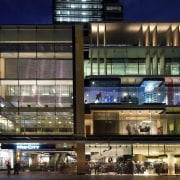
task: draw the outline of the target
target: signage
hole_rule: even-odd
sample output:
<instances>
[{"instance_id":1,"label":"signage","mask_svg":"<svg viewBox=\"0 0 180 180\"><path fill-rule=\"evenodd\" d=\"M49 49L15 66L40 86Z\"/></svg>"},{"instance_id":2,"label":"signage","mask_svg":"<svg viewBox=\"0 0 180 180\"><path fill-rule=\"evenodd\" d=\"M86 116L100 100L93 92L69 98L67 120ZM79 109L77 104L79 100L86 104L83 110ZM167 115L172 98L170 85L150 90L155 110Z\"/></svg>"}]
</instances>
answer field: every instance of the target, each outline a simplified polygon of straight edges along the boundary
<instances>
[{"instance_id":1,"label":"signage","mask_svg":"<svg viewBox=\"0 0 180 180\"><path fill-rule=\"evenodd\" d=\"M14 144L1 144L1 149L6 149L21 150L27 151L42 150L56 150L55 144L48 144L32 143L16 143Z\"/></svg>"},{"instance_id":2,"label":"signage","mask_svg":"<svg viewBox=\"0 0 180 180\"><path fill-rule=\"evenodd\" d=\"M17 144L16 145L16 149L19 150L39 150L40 146L40 144L36 143L27 143L29 144L23 143L19 143Z\"/></svg>"}]
</instances>

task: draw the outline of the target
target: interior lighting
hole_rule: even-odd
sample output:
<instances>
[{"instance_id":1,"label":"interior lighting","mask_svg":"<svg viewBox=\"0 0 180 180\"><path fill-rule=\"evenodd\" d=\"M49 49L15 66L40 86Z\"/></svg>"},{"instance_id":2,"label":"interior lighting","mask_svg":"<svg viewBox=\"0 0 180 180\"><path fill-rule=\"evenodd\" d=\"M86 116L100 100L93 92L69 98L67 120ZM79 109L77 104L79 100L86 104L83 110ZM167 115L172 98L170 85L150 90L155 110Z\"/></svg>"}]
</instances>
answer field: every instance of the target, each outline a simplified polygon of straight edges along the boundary
<instances>
[{"instance_id":1,"label":"interior lighting","mask_svg":"<svg viewBox=\"0 0 180 180\"><path fill-rule=\"evenodd\" d=\"M92 28L92 32L97 32L97 28L98 30L97 25L92 25L91 30Z\"/></svg>"},{"instance_id":2,"label":"interior lighting","mask_svg":"<svg viewBox=\"0 0 180 180\"><path fill-rule=\"evenodd\" d=\"M92 81L92 85L96 84L94 83L96 82Z\"/></svg>"},{"instance_id":3,"label":"interior lighting","mask_svg":"<svg viewBox=\"0 0 180 180\"><path fill-rule=\"evenodd\" d=\"M147 85L149 86L146 86L145 91L148 92L152 92L154 89L155 88L151 85Z\"/></svg>"},{"instance_id":4,"label":"interior lighting","mask_svg":"<svg viewBox=\"0 0 180 180\"><path fill-rule=\"evenodd\" d=\"M82 15L86 15L87 13L86 12L82 12Z\"/></svg>"},{"instance_id":5,"label":"interior lighting","mask_svg":"<svg viewBox=\"0 0 180 180\"><path fill-rule=\"evenodd\" d=\"M71 8L75 8L75 5L73 4L71 4Z\"/></svg>"},{"instance_id":6,"label":"interior lighting","mask_svg":"<svg viewBox=\"0 0 180 180\"><path fill-rule=\"evenodd\" d=\"M0 105L1 107L5 107L5 106L2 102Z\"/></svg>"}]
</instances>

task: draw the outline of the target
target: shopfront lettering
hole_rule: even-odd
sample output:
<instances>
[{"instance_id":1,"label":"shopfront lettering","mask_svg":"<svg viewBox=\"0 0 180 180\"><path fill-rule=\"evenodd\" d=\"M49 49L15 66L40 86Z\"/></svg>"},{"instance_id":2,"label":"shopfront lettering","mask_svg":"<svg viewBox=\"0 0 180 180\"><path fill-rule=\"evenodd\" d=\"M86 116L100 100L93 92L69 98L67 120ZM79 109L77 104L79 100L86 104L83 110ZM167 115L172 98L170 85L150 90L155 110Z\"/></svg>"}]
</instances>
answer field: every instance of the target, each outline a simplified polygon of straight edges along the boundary
<instances>
[{"instance_id":1,"label":"shopfront lettering","mask_svg":"<svg viewBox=\"0 0 180 180\"><path fill-rule=\"evenodd\" d=\"M27 150L37 150L41 147L38 145L17 145L16 149Z\"/></svg>"}]
</instances>

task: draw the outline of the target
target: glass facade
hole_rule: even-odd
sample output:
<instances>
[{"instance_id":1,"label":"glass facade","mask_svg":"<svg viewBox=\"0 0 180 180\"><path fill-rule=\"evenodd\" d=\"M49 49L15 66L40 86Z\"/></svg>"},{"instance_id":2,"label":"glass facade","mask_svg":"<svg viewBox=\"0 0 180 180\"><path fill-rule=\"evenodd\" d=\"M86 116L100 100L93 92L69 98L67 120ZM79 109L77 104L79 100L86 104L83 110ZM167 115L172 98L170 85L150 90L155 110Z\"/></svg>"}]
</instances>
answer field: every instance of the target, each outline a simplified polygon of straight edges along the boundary
<instances>
[{"instance_id":1,"label":"glass facade","mask_svg":"<svg viewBox=\"0 0 180 180\"><path fill-rule=\"evenodd\" d=\"M102 0L78 0L74 1L70 0L62 0L64 1L59 0L55 0L54 5L55 8L54 13L54 21L57 22L99 22L103 20L103 13L102 8L103 10Z\"/></svg>"},{"instance_id":2,"label":"glass facade","mask_svg":"<svg viewBox=\"0 0 180 180\"><path fill-rule=\"evenodd\" d=\"M147 23L92 23L89 30L84 34L83 24L73 26L69 24L64 25L42 26L1 26L0 31L0 130L1 137L0 154L0 168L5 169L5 161L10 161L12 166L15 159L21 162L23 169L47 171L76 172L80 174L112 174L119 175L124 174L145 175L164 174L169 175L180 174L179 143L180 132L179 83L179 24L175 23L170 24L164 23L151 24ZM83 47L87 54L83 57Z\"/></svg>"},{"instance_id":3,"label":"glass facade","mask_svg":"<svg viewBox=\"0 0 180 180\"><path fill-rule=\"evenodd\" d=\"M106 103L113 104L111 103L132 104L142 105L145 104L150 104L179 105L179 92L180 88L178 84L176 84L176 80L175 79L173 83L173 78L168 77L166 78L160 78L156 77L155 79L151 78L139 78L133 77L121 78L117 79L117 81L116 85L112 85L112 82L113 78L111 77L105 76L106 79L105 79L101 81L107 84L102 86L102 85L97 83L97 80L93 80L94 76L93 75L91 80L91 76L90 76L86 79L91 82L85 87L84 96L86 104L91 103ZM98 93L100 97L98 99ZM171 82L168 81L171 80ZM178 78L177 76L176 79Z\"/></svg>"},{"instance_id":4,"label":"glass facade","mask_svg":"<svg viewBox=\"0 0 180 180\"><path fill-rule=\"evenodd\" d=\"M73 100L73 70L72 47L72 27L54 27L54 28L46 26L36 27L32 26L15 28L11 26L2 26L0 33L1 37L0 54L0 66L1 72L0 91L1 97L0 101L1 105L0 132L1 134L12 135L14 134L19 135L44 135L48 134L67 135L72 135L74 131ZM64 37L60 36L64 32Z\"/></svg>"},{"instance_id":5,"label":"glass facade","mask_svg":"<svg viewBox=\"0 0 180 180\"><path fill-rule=\"evenodd\" d=\"M118 0L109 2L105 0L54 0L54 22L58 23L63 22L81 22L85 23L89 22L93 22L112 21L120 21L122 20L123 12L122 14L123 9L122 6Z\"/></svg>"},{"instance_id":6,"label":"glass facade","mask_svg":"<svg viewBox=\"0 0 180 180\"><path fill-rule=\"evenodd\" d=\"M98 61L100 61L99 66L100 66L102 70L100 70L100 75L123 75L121 76L128 75L139 75L139 76L143 75L147 75L147 74L146 70L147 66L144 56L144 59L140 58L139 59L133 58L135 59L130 59L126 58L126 59L119 57L118 59L107 59L107 72L108 73L104 72L104 60L103 58ZM168 76L175 75L175 76L179 76L180 74L180 67L179 58L171 58L173 59L166 58L165 61L165 65L164 74ZM97 59L92 59L92 60L91 64L90 61L86 60L84 66L85 72L85 76L93 75L97 75L98 73L98 66ZM158 75L161 75L160 70L160 63L159 61L157 65L158 67ZM149 66L149 67L151 70L152 73L152 60L151 63ZM93 66L92 72L91 74L90 67Z\"/></svg>"},{"instance_id":7,"label":"glass facade","mask_svg":"<svg viewBox=\"0 0 180 180\"><path fill-rule=\"evenodd\" d=\"M169 167L171 167L173 172L176 174L180 174L179 168L180 164L179 163L179 157L178 153L180 146L176 144L170 144L172 145L164 144L159 144L161 145L153 144L118 144L114 143L108 144L94 144L86 144L86 156L88 160L88 168L87 173L89 174L104 175L108 174L115 175L155 175L166 175L170 173Z\"/></svg>"},{"instance_id":8,"label":"glass facade","mask_svg":"<svg viewBox=\"0 0 180 180\"><path fill-rule=\"evenodd\" d=\"M170 24L150 24L146 23L142 24L132 23L91 23L91 32L89 36L89 53L84 64L84 76L85 82L84 95L84 99L86 110L86 115L85 119L86 125L86 133L90 135L128 135L132 136L141 135L179 135L179 116L180 112L179 107L179 58L179 32L178 30L179 24L173 24L174 30L169 31ZM172 35L172 39L167 35Z\"/></svg>"}]
</instances>

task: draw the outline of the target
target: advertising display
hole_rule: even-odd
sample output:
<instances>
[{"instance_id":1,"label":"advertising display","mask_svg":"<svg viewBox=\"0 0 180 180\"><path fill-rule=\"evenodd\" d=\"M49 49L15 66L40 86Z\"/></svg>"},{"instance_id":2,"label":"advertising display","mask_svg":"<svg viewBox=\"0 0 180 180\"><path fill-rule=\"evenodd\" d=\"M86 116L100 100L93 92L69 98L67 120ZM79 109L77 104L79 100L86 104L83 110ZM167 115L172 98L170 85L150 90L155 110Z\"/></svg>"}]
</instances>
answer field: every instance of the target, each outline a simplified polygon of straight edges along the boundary
<instances>
[{"instance_id":1,"label":"advertising display","mask_svg":"<svg viewBox=\"0 0 180 180\"><path fill-rule=\"evenodd\" d=\"M7 169L6 165L8 162L12 165L10 166L13 166L14 159L13 152L12 150L6 150L8 149L4 150L0 149L0 169Z\"/></svg>"}]
</instances>

